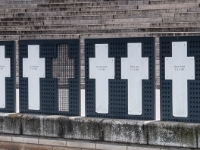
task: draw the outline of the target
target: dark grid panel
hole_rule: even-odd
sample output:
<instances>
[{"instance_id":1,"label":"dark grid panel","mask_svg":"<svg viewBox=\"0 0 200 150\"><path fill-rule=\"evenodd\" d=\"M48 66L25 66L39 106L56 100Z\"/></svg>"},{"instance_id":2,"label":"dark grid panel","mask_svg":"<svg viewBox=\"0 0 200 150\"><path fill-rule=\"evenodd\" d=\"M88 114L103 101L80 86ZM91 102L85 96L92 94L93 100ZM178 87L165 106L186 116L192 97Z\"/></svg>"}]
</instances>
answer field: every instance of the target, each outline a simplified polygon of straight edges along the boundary
<instances>
[{"instance_id":1,"label":"dark grid panel","mask_svg":"<svg viewBox=\"0 0 200 150\"><path fill-rule=\"evenodd\" d=\"M69 115L73 116L80 115L80 81L79 48L79 40L40 40L30 41L19 41L19 75L20 87L19 85L20 91L20 112L23 113L50 114ZM40 45L40 58L45 58L45 68L46 78L40 78L40 110L28 110L28 78L23 78L22 73L23 73L22 62L23 58L28 58L28 45ZM58 58L57 63L58 64L53 64L53 60L60 56L58 51L62 45L67 45L68 49L62 49L64 50L68 50L62 58L63 59L68 58L73 59L75 63L73 64L74 69L65 69L65 71L74 74L73 79L65 79L70 76L63 76L64 80L70 80L69 84L67 85L64 84L63 87L59 82L59 75L56 71L56 65L60 68L58 71L62 69L60 61L66 61ZM58 107L58 101L59 97L58 92L60 88L64 89L69 90L69 103L70 103L68 111L59 111Z\"/></svg>"},{"instance_id":2,"label":"dark grid panel","mask_svg":"<svg viewBox=\"0 0 200 150\"><path fill-rule=\"evenodd\" d=\"M119 39L85 39L85 69L86 91L85 95L86 101L86 116L91 117L112 118L129 119L148 120L155 119L155 92L154 87L155 75L155 71L154 63L155 65L154 56L154 38L123 38ZM128 115L128 80L121 79L121 57L127 57L127 43L136 43L138 42L142 43L142 57L149 57L149 80L143 80L142 83L143 88L142 95L143 112L142 115ZM95 44L109 44L108 48L109 52L109 57L115 57L115 79L109 79L109 114L100 114L95 112L95 79L89 79L89 58L95 57Z\"/></svg>"},{"instance_id":3,"label":"dark grid panel","mask_svg":"<svg viewBox=\"0 0 200 150\"><path fill-rule=\"evenodd\" d=\"M160 97L161 103L160 101L161 107L161 120L166 121L190 122L200 122L200 115L199 111L200 107L200 100L199 102L200 96L200 45L200 37L161 37L160 40ZM191 56L195 58L195 80L188 80L188 117L173 117L172 110L172 80L165 80L165 57L172 57L172 42L176 42L179 41L186 41L187 43L187 57Z\"/></svg>"},{"instance_id":4,"label":"dark grid panel","mask_svg":"<svg viewBox=\"0 0 200 150\"><path fill-rule=\"evenodd\" d=\"M1 86L5 86L6 98L6 104L5 108L0 108L0 112L8 112L10 113L15 112L16 108L16 87L15 80L16 82L15 70L16 72L15 66L16 62L15 61L15 42L13 41L0 41L0 45L3 46L5 46L5 56L6 58L10 58L10 62L11 66L10 65L11 70L11 74L10 72L11 77L6 77L5 80L5 85L1 85Z\"/></svg>"}]
</instances>

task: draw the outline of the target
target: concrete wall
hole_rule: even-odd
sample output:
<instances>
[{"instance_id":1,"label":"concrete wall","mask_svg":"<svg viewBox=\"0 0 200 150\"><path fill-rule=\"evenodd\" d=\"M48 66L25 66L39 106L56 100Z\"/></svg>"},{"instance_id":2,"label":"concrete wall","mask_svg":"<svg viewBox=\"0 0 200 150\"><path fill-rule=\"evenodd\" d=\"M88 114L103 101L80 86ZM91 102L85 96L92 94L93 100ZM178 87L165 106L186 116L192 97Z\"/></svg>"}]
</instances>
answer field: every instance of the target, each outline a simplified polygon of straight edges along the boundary
<instances>
[{"instance_id":1,"label":"concrete wall","mask_svg":"<svg viewBox=\"0 0 200 150\"><path fill-rule=\"evenodd\" d=\"M193 123L164 122L156 121L123 120L95 118L76 117L54 116L39 115L19 114L12 114L0 113L0 149L29 150L27 149L34 150L36 149L41 150L73 150L88 149L131 150L161 149L196 149L200 148L199 144L200 134L200 125Z\"/></svg>"}]
</instances>

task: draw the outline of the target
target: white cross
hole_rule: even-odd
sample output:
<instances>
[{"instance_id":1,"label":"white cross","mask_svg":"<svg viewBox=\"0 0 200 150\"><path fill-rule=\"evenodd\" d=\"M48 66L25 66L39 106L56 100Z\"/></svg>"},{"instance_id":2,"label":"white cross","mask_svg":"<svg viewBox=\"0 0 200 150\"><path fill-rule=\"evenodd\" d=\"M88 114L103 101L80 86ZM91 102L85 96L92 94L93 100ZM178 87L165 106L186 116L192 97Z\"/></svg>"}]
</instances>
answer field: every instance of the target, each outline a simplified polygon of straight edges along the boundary
<instances>
[{"instance_id":1,"label":"white cross","mask_svg":"<svg viewBox=\"0 0 200 150\"><path fill-rule=\"evenodd\" d=\"M142 58L142 47L141 43L128 43L127 48L128 46L128 58L121 58L121 78L124 79L128 79L128 114L131 115L141 115L142 113L142 79L147 79L149 78L148 59L149 58Z\"/></svg>"},{"instance_id":2,"label":"white cross","mask_svg":"<svg viewBox=\"0 0 200 150\"><path fill-rule=\"evenodd\" d=\"M45 58L40 58L39 55L40 54L39 45L28 45L28 58L23 58L23 77L28 77L28 108L34 110L39 110L40 108L40 78L45 78Z\"/></svg>"},{"instance_id":3,"label":"white cross","mask_svg":"<svg viewBox=\"0 0 200 150\"><path fill-rule=\"evenodd\" d=\"M115 68L114 65L114 58L108 58L108 44L95 44L95 58L89 58L89 78L91 79L95 79L95 94L96 104L96 108L95 108L97 113L108 113L108 103L109 105L108 95L109 91L108 86L108 79L114 79Z\"/></svg>"},{"instance_id":4,"label":"white cross","mask_svg":"<svg viewBox=\"0 0 200 150\"><path fill-rule=\"evenodd\" d=\"M5 78L8 77L10 77L10 58L5 58L5 46L0 46L0 84L1 82L0 91L1 91L0 94L0 108L5 108L6 98L6 93L5 95L6 91L5 89L6 87L5 82Z\"/></svg>"},{"instance_id":5,"label":"white cross","mask_svg":"<svg viewBox=\"0 0 200 150\"><path fill-rule=\"evenodd\" d=\"M176 117L187 117L188 115L188 95L187 81L190 80L194 80L195 78L195 64L194 57L187 57L187 42L172 42L172 57L166 57L165 60L165 79L173 80L172 81L172 98L173 116Z\"/></svg>"}]
</instances>

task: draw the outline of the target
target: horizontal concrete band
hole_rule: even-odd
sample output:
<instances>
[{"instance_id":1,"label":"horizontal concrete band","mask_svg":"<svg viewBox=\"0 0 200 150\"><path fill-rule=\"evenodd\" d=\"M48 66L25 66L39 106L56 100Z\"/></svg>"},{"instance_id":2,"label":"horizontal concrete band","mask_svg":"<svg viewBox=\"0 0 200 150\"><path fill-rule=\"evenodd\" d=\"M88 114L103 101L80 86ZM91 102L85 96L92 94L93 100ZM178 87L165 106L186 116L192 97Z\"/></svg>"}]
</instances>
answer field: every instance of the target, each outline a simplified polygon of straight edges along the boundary
<instances>
[{"instance_id":1,"label":"horizontal concrete band","mask_svg":"<svg viewBox=\"0 0 200 150\"><path fill-rule=\"evenodd\" d=\"M18 150L22 150L20 149L27 150L95 150L93 149L102 150L152 150L166 150L170 149L170 150L174 149L179 150L195 150L192 148L184 148L176 147L156 146L149 145L135 144L121 143L107 142L95 141L77 140L73 140L58 138L49 138L39 137L12 135L7 135L0 134L0 149L7 150L13 149Z\"/></svg>"},{"instance_id":2,"label":"horizontal concrete band","mask_svg":"<svg viewBox=\"0 0 200 150\"><path fill-rule=\"evenodd\" d=\"M40 115L24 114L16 114L0 113L0 133L2 136L10 134L9 136L24 136L46 138L64 139L64 143L60 139L60 144L65 144L65 140L84 140L92 142L108 142L126 144L133 144L151 146L167 146L193 148L199 148L199 134L200 124L190 123L171 122L151 121L126 120L110 119L95 118L77 117L55 116ZM36 139L32 141L36 144L42 140ZM41 142L45 143L45 139Z\"/></svg>"}]
</instances>

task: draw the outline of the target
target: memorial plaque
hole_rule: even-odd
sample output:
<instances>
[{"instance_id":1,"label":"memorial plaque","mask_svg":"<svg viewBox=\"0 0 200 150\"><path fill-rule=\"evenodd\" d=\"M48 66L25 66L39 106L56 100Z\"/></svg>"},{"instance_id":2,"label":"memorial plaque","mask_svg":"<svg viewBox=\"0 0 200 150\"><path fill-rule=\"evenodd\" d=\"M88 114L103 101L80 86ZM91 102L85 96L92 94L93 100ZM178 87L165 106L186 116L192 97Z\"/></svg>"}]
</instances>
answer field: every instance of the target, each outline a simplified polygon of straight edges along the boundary
<instances>
[{"instance_id":1,"label":"memorial plaque","mask_svg":"<svg viewBox=\"0 0 200 150\"><path fill-rule=\"evenodd\" d=\"M75 116L80 115L80 75L79 66L80 68L79 59L79 40L36 40L30 41L19 41L19 77L20 85L19 83L20 93L20 113L53 114Z\"/></svg>"},{"instance_id":2,"label":"memorial plaque","mask_svg":"<svg viewBox=\"0 0 200 150\"><path fill-rule=\"evenodd\" d=\"M108 113L108 106L109 102L108 101L109 97L108 92L109 94L108 85L108 80L110 79L114 79L114 58L108 58L108 44L95 44L95 58L89 58L89 75L90 79L95 79L95 94L96 106L95 108L97 113Z\"/></svg>"},{"instance_id":3,"label":"memorial plaque","mask_svg":"<svg viewBox=\"0 0 200 150\"><path fill-rule=\"evenodd\" d=\"M31 109L36 110L40 110L40 78L45 78L45 58L40 58L39 55L39 45L28 45L28 58L23 58L23 77L28 77L28 108Z\"/></svg>"},{"instance_id":4,"label":"memorial plaque","mask_svg":"<svg viewBox=\"0 0 200 150\"><path fill-rule=\"evenodd\" d=\"M114 118L128 119L149 120L154 119L155 117L154 109L155 101L154 77L155 73L154 68L154 38L116 38L112 39L85 39L85 70L86 78L85 76L86 90L85 94L86 102L86 116L89 117ZM129 98L133 93L140 94L135 98ZM133 76L138 78L131 77ZM134 47L139 46L141 47Z\"/></svg>"},{"instance_id":5,"label":"memorial plaque","mask_svg":"<svg viewBox=\"0 0 200 150\"><path fill-rule=\"evenodd\" d=\"M200 122L199 115L200 102L199 101L200 98L198 90L200 89L200 84L199 80L200 78L199 74L200 72L199 68L200 64L199 65L200 57L200 37L161 37L160 40L160 90L161 96L160 94L161 106L161 120L168 121L194 122Z\"/></svg>"},{"instance_id":6,"label":"memorial plaque","mask_svg":"<svg viewBox=\"0 0 200 150\"><path fill-rule=\"evenodd\" d=\"M1 82L0 91L0 112L15 112L16 108L15 104L16 102L16 95L15 78L16 78L15 73L15 45L14 41L0 41L0 84Z\"/></svg>"},{"instance_id":7,"label":"memorial plaque","mask_svg":"<svg viewBox=\"0 0 200 150\"><path fill-rule=\"evenodd\" d=\"M142 58L142 47L141 43L128 43L128 57L126 58L121 58L121 73L122 79L128 79L128 114L131 115L141 115L142 113L142 79L148 79L149 73L148 64L148 57L144 58Z\"/></svg>"}]
</instances>

